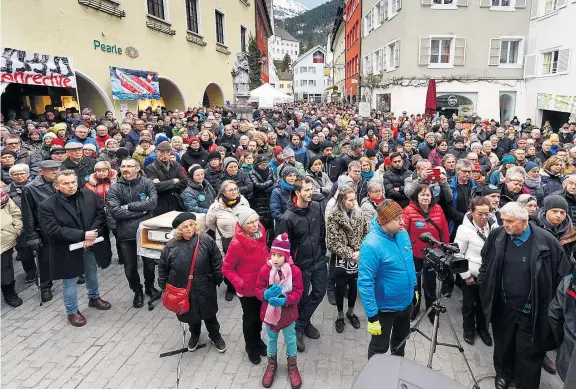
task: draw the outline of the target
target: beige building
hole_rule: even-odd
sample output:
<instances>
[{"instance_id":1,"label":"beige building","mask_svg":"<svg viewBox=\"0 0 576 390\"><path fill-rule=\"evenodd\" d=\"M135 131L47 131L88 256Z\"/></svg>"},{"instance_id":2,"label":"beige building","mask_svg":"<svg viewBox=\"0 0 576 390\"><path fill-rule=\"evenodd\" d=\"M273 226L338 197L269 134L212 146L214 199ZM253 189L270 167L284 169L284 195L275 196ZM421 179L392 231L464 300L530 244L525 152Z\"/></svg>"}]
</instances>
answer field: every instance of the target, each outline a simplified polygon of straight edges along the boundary
<instances>
[{"instance_id":1,"label":"beige building","mask_svg":"<svg viewBox=\"0 0 576 390\"><path fill-rule=\"evenodd\" d=\"M54 0L47 1L20 0L1 2L1 44L3 52L2 66L11 57L18 64L18 53L25 53L27 60L37 53L50 56L50 61L58 62L58 56L67 57L76 77L76 88L61 88L11 83L13 77L2 72L2 104L41 106L47 102L57 106L60 100L69 102L77 97L80 108L90 107L98 117L108 110L116 112L117 117L124 110L137 111L139 102L135 100L112 100L111 66L140 71L157 72L161 98L168 109L184 109L188 106L211 105L223 105L226 100L233 101L233 92L231 71L238 52L247 48L249 34L255 35L255 1L241 0ZM33 71L42 71L42 62L37 63L26 61ZM140 109L145 104L156 102L140 102ZM26 79L29 84L35 78Z\"/></svg>"},{"instance_id":2,"label":"beige building","mask_svg":"<svg viewBox=\"0 0 576 390\"><path fill-rule=\"evenodd\" d=\"M293 74L289 72L281 72L278 76L279 82L278 80L279 87L278 89L282 92L289 95L293 95L294 91L293 90Z\"/></svg>"}]
</instances>

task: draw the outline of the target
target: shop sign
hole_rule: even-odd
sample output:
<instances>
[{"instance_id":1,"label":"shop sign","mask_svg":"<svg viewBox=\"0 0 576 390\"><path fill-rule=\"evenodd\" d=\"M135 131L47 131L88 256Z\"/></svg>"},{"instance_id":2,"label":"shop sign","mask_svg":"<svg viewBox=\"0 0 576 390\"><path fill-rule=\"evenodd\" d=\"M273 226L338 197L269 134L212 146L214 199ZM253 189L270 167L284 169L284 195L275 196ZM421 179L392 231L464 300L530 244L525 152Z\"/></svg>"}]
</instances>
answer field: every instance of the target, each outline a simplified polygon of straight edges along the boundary
<instances>
[{"instance_id":1,"label":"shop sign","mask_svg":"<svg viewBox=\"0 0 576 390\"><path fill-rule=\"evenodd\" d=\"M93 40L93 44L94 50L101 50L102 52L120 55L124 52L128 57L132 58L136 58L140 55L137 49L131 46L126 47L124 50L116 45L109 45L99 41L100 40Z\"/></svg>"},{"instance_id":2,"label":"shop sign","mask_svg":"<svg viewBox=\"0 0 576 390\"><path fill-rule=\"evenodd\" d=\"M157 72L127 69L114 67L110 66L110 75L113 99L120 100L135 100L160 99L159 84L159 78Z\"/></svg>"},{"instance_id":3,"label":"shop sign","mask_svg":"<svg viewBox=\"0 0 576 390\"><path fill-rule=\"evenodd\" d=\"M54 87L76 88L76 81L72 57L68 57L47 55L10 48L2 48L2 55L0 58L0 78L2 83L13 83Z\"/></svg>"},{"instance_id":4,"label":"shop sign","mask_svg":"<svg viewBox=\"0 0 576 390\"><path fill-rule=\"evenodd\" d=\"M568 95L556 95L545 93L537 93L537 108L540 109L556 111L571 113L576 113L576 95L572 96Z\"/></svg>"},{"instance_id":5,"label":"shop sign","mask_svg":"<svg viewBox=\"0 0 576 390\"><path fill-rule=\"evenodd\" d=\"M458 98L456 96L452 95L451 95L447 98L447 102L449 106L457 106L458 104Z\"/></svg>"}]
</instances>

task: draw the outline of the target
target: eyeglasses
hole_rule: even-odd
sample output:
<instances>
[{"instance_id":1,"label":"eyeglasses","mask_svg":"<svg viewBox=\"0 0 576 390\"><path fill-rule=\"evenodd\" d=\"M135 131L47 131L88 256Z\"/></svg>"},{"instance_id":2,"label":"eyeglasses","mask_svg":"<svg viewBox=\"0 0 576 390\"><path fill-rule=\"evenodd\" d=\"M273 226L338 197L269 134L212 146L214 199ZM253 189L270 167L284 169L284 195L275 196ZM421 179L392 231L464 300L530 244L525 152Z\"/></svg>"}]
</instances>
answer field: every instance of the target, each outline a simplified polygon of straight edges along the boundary
<instances>
[{"instance_id":1,"label":"eyeglasses","mask_svg":"<svg viewBox=\"0 0 576 390\"><path fill-rule=\"evenodd\" d=\"M473 172L470 170L460 170L460 173L464 175L469 175Z\"/></svg>"},{"instance_id":2,"label":"eyeglasses","mask_svg":"<svg viewBox=\"0 0 576 390\"><path fill-rule=\"evenodd\" d=\"M228 193L235 193L239 192L238 188L232 188L234 189L229 189L225 191Z\"/></svg>"},{"instance_id":3,"label":"eyeglasses","mask_svg":"<svg viewBox=\"0 0 576 390\"><path fill-rule=\"evenodd\" d=\"M17 142L10 142L12 143L8 143L4 144L7 146L11 146L18 145L21 143Z\"/></svg>"}]
</instances>

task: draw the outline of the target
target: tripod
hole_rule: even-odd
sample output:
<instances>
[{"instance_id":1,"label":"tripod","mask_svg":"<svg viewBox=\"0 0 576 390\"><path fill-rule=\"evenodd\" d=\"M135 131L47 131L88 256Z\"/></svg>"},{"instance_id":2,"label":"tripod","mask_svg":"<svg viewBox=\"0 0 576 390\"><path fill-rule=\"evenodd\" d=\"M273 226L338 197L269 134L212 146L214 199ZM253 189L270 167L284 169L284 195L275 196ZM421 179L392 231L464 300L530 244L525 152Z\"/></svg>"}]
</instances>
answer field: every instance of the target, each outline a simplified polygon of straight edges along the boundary
<instances>
[{"instance_id":1,"label":"tripod","mask_svg":"<svg viewBox=\"0 0 576 390\"><path fill-rule=\"evenodd\" d=\"M425 338L430 341L430 346L427 367L431 369L434 354L438 345L454 348L458 349L461 354L467 368L467 370L473 381L473 388L478 389L480 388L478 383L472 371L461 344L456 333L447 311L446 307L442 304L441 287L442 283L447 277L437 273L437 281L435 301L432 304L421 316L410 330L410 333L396 346L392 349L392 353L395 353L397 349L403 345L411 335L412 333L416 332L420 334ZM437 341L439 325L440 325L440 314L445 314L448 320L448 324L452 334L457 344L442 343ZM427 317L430 312L434 312L434 321L432 335L431 338L419 329L419 325L424 318ZM426 293L424 289L424 294Z\"/></svg>"}]
</instances>

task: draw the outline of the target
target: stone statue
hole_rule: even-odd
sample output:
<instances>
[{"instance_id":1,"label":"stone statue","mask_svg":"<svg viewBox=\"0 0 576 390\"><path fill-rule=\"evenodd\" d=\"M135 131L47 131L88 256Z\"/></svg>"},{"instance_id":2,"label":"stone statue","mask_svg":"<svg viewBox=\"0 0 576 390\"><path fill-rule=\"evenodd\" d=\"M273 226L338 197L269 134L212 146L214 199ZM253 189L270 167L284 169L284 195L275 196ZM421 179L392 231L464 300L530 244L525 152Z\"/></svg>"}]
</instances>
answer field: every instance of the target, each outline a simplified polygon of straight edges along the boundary
<instances>
[{"instance_id":1,"label":"stone statue","mask_svg":"<svg viewBox=\"0 0 576 390\"><path fill-rule=\"evenodd\" d=\"M233 90L236 102L238 96L250 96L250 90L249 67L247 56L246 53L238 53L237 58L233 66L232 74L233 80Z\"/></svg>"}]
</instances>

